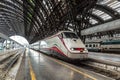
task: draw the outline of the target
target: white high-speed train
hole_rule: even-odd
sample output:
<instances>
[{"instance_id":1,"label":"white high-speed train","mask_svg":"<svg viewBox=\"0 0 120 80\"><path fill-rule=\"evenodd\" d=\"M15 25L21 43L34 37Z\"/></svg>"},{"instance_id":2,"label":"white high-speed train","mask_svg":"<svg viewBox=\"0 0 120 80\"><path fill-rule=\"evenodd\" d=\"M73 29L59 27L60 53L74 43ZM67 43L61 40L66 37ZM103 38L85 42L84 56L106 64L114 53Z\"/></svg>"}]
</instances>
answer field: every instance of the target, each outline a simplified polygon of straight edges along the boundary
<instances>
[{"instance_id":1,"label":"white high-speed train","mask_svg":"<svg viewBox=\"0 0 120 80\"><path fill-rule=\"evenodd\" d=\"M81 40L77 35L77 34L71 31L61 31L56 34L43 40L45 43L46 44L42 44L42 42L40 41L33 44L32 45L33 48L41 51L47 54L53 55L61 58L68 59L66 58L73 59L78 59L82 60L83 59L87 59L88 57L88 51L85 46Z\"/></svg>"}]
</instances>

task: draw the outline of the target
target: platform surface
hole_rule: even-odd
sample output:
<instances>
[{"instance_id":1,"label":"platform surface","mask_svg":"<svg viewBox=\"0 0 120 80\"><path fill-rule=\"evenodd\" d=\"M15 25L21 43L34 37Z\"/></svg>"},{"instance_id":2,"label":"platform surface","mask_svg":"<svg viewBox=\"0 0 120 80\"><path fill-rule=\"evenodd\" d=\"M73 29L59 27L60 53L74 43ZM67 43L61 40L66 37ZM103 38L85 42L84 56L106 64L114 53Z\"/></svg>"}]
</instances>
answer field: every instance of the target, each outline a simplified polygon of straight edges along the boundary
<instances>
[{"instance_id":1,"label":"platform surface","mask_svg":"<svg viewBox=\"0 0 120 80\"><path fill-rule=\"evenodd\" d=\"M108 53L96 52L89 52L89 56L87 57L92 58L94 58L104 60L115 62L116 62L120 63L120 54L112 54Z\"/></svg>"},{"instance_id":2,"label":"platform surface","mask_svg":"<svg viewBox=\"0 0 120 80\"><path fill-rule=\"evenodd\" d=\"M97 74L91 71L86 70L82 68L77 67L73 65L57 59L50 57L33 50L29 50L28 53L29 57L29 61L30 71L31 79L36 80L112 80L112 79L99 74Z\"/></svg>"}]
</instances>

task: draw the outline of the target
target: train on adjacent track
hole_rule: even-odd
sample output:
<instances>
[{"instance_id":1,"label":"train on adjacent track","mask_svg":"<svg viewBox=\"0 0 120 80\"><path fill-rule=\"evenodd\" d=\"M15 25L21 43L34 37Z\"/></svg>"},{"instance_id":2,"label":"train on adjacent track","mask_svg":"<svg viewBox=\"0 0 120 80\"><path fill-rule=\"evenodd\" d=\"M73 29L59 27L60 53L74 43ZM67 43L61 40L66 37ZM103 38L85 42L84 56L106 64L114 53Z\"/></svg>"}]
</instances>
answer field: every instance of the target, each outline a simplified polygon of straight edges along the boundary
<instances>
[{"instance_id":1,"label":"train on adjacent track","mask_svg":"<svg viewBox=\"0 0 120 80\"><path fill-rule=\"evenodd\" d=\"M33 49L40 50L40 51L45 53L46 54L56 56L62 59L70 59L72 60L77 59L84 60L82 59L87 59L88 57L88 51L85 46L84 44L75 32L69 31L61 31L56 34L50 37L46 38L45 39L32 44L31 46ZM44 45L43 43L44 41Z\"/></svg>"},{"instance_id":2,"label":"train on adjacent track","mask_svg":"<svg viewBox=\"0 0 120 80\"><path fill-rule=\"evenodd\" d=\"M105 40L107 41L94 42L86 42L85 44L88 50L91 51L95 51L108 52L120 52L120 40Z\"/></svg>"}]
</instances>

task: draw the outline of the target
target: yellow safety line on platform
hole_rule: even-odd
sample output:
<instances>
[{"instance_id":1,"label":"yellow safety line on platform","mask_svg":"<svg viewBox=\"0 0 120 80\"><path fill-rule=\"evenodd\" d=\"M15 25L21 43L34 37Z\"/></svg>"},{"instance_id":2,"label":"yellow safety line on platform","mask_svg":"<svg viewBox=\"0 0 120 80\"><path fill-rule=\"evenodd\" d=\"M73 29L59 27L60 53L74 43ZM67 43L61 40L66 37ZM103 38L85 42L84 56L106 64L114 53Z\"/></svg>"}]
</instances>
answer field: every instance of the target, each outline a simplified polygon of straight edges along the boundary
<instances>
[{"instance_id":1,"label":"yellow safety line on platform","mask_svg":"<svg viewBox=\"0 0 120 80\"><path fill-rule=\"evenodd\" d=\"M84 73L81 71L71 67L71 66L65 64L60 62L61 61L58 61L52 58L49 58L52 60L58 63L59 64L64 66L78 73L90 78L93 80L97 80L97 79L85 73Z\"/></svg>"},{"instance_id":2,"label":"yellow safety line on platform","mask_svg":"<svg viewBox=\"0 0 120 80\"><path fill-rule=\"evenodd\" d=\"M37 80L34 72L30 61L30 58L28 59L29 61L30 70L31 80Z\"/></svg>"}]
</instances>

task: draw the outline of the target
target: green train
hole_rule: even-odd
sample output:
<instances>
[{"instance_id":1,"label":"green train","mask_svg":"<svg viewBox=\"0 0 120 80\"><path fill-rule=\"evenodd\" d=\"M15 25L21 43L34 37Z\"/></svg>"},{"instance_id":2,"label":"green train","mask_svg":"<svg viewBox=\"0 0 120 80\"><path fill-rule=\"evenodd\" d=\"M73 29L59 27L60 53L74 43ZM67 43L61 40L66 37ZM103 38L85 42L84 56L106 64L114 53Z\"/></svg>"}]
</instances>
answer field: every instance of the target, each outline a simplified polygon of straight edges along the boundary
<instances>
[{"instance_id":1,"label":"green train","mask_svg":"<svg viewBox=\"0 0 120 80\"><path fill-rule=\"evenodd\" d=\"M91 51L100 51L105 52L103 51L116 52L120 52L120 40L105 40L107 41L94 42L86 42L85 44L88 50Z\"/></svg>"}]
</instances>

